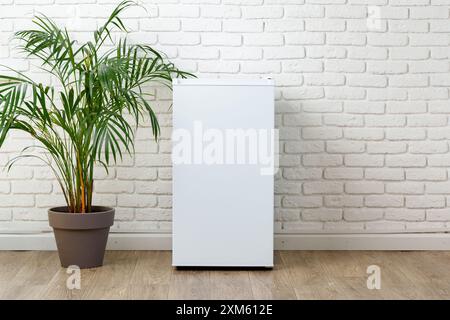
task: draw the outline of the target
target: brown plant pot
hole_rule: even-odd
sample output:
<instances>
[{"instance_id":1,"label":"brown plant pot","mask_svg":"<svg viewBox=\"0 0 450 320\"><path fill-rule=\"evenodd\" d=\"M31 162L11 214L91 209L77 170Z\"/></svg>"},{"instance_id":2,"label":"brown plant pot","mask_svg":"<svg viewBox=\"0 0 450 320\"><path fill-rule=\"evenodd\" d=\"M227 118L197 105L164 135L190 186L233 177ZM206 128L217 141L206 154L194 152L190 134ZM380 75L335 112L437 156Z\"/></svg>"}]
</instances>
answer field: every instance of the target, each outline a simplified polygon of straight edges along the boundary
<instances>
[{"instance_id":1,"label":"brown plant pot","mask_svg":"<svg viewBox=\"0 0 450 320\"><path fill-rule=\"evenodd\" d=\"M113 208L98 206L92 206L92 213L69 213L67 207L58 207L49 209L48 213L50 226L53 228L60 260L62 267L67 267L71 265L75 265L81 268L92 268L102 266L110 227L114 222L114 215L115 211Z\"/></svg>"}]
</instances>

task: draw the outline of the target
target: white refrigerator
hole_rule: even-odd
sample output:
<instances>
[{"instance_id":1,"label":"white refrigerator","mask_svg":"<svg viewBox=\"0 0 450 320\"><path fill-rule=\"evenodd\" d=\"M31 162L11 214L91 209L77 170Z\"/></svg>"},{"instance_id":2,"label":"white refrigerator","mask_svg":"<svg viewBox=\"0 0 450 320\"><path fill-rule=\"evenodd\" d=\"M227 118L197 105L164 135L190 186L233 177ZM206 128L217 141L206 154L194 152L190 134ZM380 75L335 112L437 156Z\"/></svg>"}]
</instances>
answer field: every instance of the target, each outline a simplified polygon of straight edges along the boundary
<instances>
[{"instance_id":1,"label":"white refrigerator","mask_svg":"<svg viewBox=\"0 0 450 320\"><path fill-rule=\"evenodd\" d=\"M224 266L273 267L274 176L277 165L277 135L274 129L274 81L269 79L246 80L204 79L178 79L173 81L173 124L172 147L173 183L173 266Z\"/></svg>"}]
</instances>

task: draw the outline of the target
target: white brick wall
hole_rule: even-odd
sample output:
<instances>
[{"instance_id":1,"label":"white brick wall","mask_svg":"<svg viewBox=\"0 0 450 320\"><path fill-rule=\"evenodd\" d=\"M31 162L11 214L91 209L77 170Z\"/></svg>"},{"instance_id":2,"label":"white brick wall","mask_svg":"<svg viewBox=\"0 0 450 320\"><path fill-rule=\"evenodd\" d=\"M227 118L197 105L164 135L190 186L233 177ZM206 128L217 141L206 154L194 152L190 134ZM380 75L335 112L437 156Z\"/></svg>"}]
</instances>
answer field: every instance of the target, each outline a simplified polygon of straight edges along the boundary
<instances>
[{"instance_id":1,"label":"white brick wall","mask_svg":"<svg viewBox=\"0 0 450 320\"><path fill-rule=\"evenodd\" d=\"M437 0L141 0L147 11L132 9L124 17L133 32L129 35L133 41L151 44L162 50L182 68L188 69L201 77L273 77L277 83L276 94L277 123L281 139L281 171L277 176L275 192L276 233L330 232L399 232L450 229L450 186L447 169L450 165L449 144L449 63L450 1ZM149 127L138 130L137 153L134 159L127 158L108 173L98 172L96 203L118 207L115 231L170 232L171 208L170 131L170 92L156 88L156 107L162 126L162 140L158 146L148 141L150 134ZM47 77L34 69L30 61L19 59L10 42L12 32L30 26L29 17L40 11L69 27L77 39L86 39L118 0L2 0L0 12L0 63L32 73L44 81ZM26 160L9 173L0 172L0 231L38 231L47 230L46 207L62 204L62 196L48 169L33 160ZM23 134L15 134L0 152L0 166L30 142ZM380 13L374 29L367 17L374 12Z\"/></svg>"}]
</instances>

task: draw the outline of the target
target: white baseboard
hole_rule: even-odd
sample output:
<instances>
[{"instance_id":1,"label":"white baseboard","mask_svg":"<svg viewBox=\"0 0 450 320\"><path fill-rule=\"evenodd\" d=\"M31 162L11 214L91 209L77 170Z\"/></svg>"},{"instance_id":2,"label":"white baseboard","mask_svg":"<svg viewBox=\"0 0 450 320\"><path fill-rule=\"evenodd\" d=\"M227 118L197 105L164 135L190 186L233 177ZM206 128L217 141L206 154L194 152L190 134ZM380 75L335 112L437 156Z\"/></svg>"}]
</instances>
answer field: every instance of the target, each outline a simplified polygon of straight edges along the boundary
<instances>
[{"instance_id":1,"label":"white baseboard","mask_svg":"<svg viewBox=\"0 0 450 320\"><path fill-rule=\"evenodd\" d=\"M275 235L275 249L278 250L450 250L450 233L409 233L407 234L279 234ZM107 249L112 250L171 250L171 234L125 233L111 233L108 242ZM39 234L0 234L0 250L56 250L55 242L53 237L53 233L41 233Z\"/></svg>"}]
</instances>

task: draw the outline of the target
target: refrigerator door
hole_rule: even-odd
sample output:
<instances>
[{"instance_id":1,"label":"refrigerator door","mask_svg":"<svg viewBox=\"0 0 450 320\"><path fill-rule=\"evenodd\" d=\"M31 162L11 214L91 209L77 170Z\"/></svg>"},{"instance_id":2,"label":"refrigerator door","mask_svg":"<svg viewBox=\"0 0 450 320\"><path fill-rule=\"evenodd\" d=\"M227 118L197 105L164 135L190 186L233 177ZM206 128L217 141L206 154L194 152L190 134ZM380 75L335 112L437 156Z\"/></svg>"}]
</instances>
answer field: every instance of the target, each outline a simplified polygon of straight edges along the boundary
<instances>
[{"instance_id":1,"label":"refrigerator door","mask_svg":"<svg viewBox=\"0 0 450 320\"><path fill-rule=\"evenodd\" d=\"M274 179L273 175L274 155L274 85L272 80L212 80L191 79L187 80L174 80L173 129L172 141L173 181L173 266L256 266L269 267L273 266L273 237Z\"/></svg>"}]
</instances>

